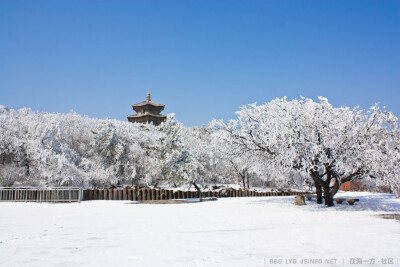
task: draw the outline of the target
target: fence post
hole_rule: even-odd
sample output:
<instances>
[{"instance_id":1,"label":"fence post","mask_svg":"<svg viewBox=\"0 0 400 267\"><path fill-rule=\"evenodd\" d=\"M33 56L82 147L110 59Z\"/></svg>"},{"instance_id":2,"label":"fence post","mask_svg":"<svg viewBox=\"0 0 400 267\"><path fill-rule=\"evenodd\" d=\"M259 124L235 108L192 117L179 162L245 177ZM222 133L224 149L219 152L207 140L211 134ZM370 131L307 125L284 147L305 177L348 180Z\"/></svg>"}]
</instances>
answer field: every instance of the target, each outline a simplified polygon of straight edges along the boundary
<instances>
[{"instance_id":1,"label":"fence post","mask_svg":"<svg viewBox=\"0 0 400 267\"><path fill-rule=\"evenodd\" d=\"M146 191L147 195L147 199L145 200L152 200L152 189L151 188L147 188Z\"/></svg>"},{"instance_id":2,"label":"fence post","mask_svg":"<svg viewBox=\"0 0 400 267\"><path fill-rule=\"evenodd\" d=\"M159 199L162 200L166 199L165 190L164 189L160 189L159 192Z\"/></svg>"},{"instance_id":3,"label":"fence post","mask_svg":"<svg viewBox=\"0 0 400 267\"><path fill-rule=\"evenodd\" d=\"M138 200L142 201L145 200L146 196L145 190L146 189L143 188L139 189L139 191Z\"/></svg>"},{"instance_id":4,"label":"fence post","mask_svg":"<svg viewBox=\"0 0 400 267\"><path fill-rule=\"evenodd\" d=\"M132 191L132 199L133 201L137 201L137 192L136 188L133 188Z\"/></svg>"},{"instance_id":5,"label":"fence post","mask_svg":"<svg viewBox=\"0 0 400 267\"><path fill-rule=\"evenodd\" d=\"M163 194L165 198L163 199L168 200L169 198L169 194L167 189L163 189Z\"/></svg>"},{"instance_id":6,"label":"fence post","mask_svg":"<svg viewBox=\"0 0 400 267\"><path fill-rule=\"evenodd\" d=\"M149 192L147 188L146 188L144 189L143 190L143 196L142 194L143 200L147 201L145 200L149 200Z\"/></svg>"},{"instance_id":7,"label":"fence post","mask_svg":"<svg viewBox=\"0 0 400 267\"><path fill-rule=\"evenodd\" d=\"M132 189L130 188L128 189L127 190L127 200L132 200Z\"/></svg>"},{"instance_id":8,"label":"fence post","mask_svg":"<svg viewBox=\"0 0 400 267\"><path fill-rule=\"evenodd\" d=\"M88 189L88 198L89 200L93 200L94 199L93 194L94 196L94 193L92 189Z\"/></svg>"}]
</instances>

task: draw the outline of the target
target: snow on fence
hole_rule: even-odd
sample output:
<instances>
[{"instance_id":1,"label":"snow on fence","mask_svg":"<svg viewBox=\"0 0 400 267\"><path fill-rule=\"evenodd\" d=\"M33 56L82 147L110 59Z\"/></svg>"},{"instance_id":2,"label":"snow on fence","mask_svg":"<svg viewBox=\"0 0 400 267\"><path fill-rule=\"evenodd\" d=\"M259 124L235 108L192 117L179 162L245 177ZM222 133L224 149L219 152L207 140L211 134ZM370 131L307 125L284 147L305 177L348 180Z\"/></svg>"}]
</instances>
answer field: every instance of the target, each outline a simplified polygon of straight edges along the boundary
<instances>
[{"instance_id":1,"label":"snow on fence","mask_svg":"<svg viewBox=\"0 0 400 267\"><path fill-rule=\"evenodd\" d=\"M83 192L82 188L78 187L46 187L42 188L30 187L23 188L7 187L0 187L0 201L6 201L29 202L80 202L83 198Z\"/></svg>"},{"instance_id":2,"label":"snow on fence","mask_svg":"<svg viewBox=\"0 0 400 267\"><path fill-rule=\"evenodd\" d=\"M129 188L127 189L88 189L83 191L83 200L131 200L135 201L152 200L184 199L191 198L199 198L199 191L177 191L164 189L150 188ZM212 191L206 191L202 192L202 197L250 197L273 196L287 196L308 194L310 192L261 192L246 190L226 189L228 190Z\"/></svg>"}]
</instances>

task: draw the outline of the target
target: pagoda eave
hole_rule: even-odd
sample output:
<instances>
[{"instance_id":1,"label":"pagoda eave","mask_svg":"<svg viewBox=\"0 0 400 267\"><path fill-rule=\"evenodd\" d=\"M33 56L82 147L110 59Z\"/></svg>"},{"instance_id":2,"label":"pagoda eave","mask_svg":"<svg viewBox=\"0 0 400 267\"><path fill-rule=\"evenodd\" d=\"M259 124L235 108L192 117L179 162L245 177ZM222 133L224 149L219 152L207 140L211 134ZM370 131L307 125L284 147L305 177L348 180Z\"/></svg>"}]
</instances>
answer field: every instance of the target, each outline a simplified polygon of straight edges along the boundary
<instances>
[{"instance_id":1,"label":"pagoda eave","mask_svg":"<svg viewBox=\"0 0 400 267\"><path fill-rule=\"evenodd\" d=\"M156 106L149 104L145 104L147 105L132 105L133 111L134 109L137 113L141 113L142 110L150 110L157 113L161 113L164 109L165 105L162 105Z\"/></svg>"},{"instance_id":2,"label":"pagoda eave","mask_svg":"<svg viewBox=\"0 0 400 267\"><path fill-rule=\"evenodd\" d=\"M165 105L157 103L153 101L145 100L147 101L143 101L143 102L132 105L132 107L139 107L148 106L159 107L163 107L164 109Z\"/></svg>"},{"instance_id":3,"label":"pagoda eave","mask_svg":"<svg viewBox=\"0 0 400 267\"><path fill-rule=\"evenodd\" d=\"M129 122L136 123L152 123L156 126L160 124L164 121L166 120L167 116L165 115L144 114L137 114L135 115L131 115L127 117Z\"/></svg>"},{"instance_id":4,"label":"pagoda eave","mask_svg":"<svg viewBox=\"0 0 400 267\"><path fill-rule=\"evenodd\" d=\"M138 114L134 115L129 115L128 118L142 118L146 117L153 118L165 118L168 116L164 115L150 114Z\"/></svg>"}]
</instances>

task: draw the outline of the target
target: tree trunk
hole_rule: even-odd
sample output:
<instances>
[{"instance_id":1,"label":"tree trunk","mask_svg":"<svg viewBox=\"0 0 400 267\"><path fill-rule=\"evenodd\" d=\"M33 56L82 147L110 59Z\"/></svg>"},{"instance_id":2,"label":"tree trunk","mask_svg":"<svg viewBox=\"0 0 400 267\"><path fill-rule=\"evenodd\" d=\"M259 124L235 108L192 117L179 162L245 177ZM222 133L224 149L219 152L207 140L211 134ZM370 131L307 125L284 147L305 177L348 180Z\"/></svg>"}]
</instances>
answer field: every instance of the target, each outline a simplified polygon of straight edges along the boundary
<instances>
[{"instance_id":1,"label":"tree trunk","mask_svg":"<svg viewBox=\"0 0 400 267\"><path fill-rule=\"evenodd\" d=\"M196 189L199 193L199 198L201 199L203 196L203 194L201 190L197 185L195 182L192 183Z\"/></svg>"},{"instance_id":2,"label":"tree trunk","mask_svg":"<svg viewBox=\"0 0 400 267\"><path fill-rule=\"evenodd\" d=\"M326 206L334 206L333 196L338 192L340 186L339 181L342 183L350 181L356 177L363 174L361 167L355 172L345 177L339 177L332 171L331 166L326 164L325 169L326 172L322 175L320 175L317 169L310 169L309 172L310 177L312 178L314 182L316 187L317 199L317 203L320 204L322 203L322 195L321 191L323 191L323 196ZM326 180L323 180L322 177L326 175ZM332 181L333 185L330 187Z\"/></svg>"},{"instance_id":3,"label":"tree trunk","mask_svg":"<svg viewBox=\"0 0 400 267\"><path fill-rule=\"evenodd\" d=\"M317 197L317 202L318 204L322 204L322 196L324 199L325 205L330 206L334 206L333 199L333 195L330 194L330 192L329 183L325 182L322 178L318 173L318 172L311 169L310 169L309 173L315 184ZM330 181L330 179L327 180Z\"/></svg>"},{"instance_id":4,"label":"tree trunk","mask_svg":"<svg viewBox=\"0 0 400 267\"><path fill-rule=\"evenodd\" d=\"M326 185L326 184L322 186L323 189L325 205L331 207L329 206L334 206L333 200L333 196L331 195L329 185Z\"/></svg>"},{"instance_id":5,"label":"tree trunk","mask_svg":"<svg viewBox=\"0 0 400 267\"><path fill-rule=\"evenodd\" d=\"M330 193L332 197L338 192L340 187L339 182L339 181L335 176L334 178L334 184L332 188Z\"/></svg>"},{"instance_id":6,"label":"tree trunk","mask_svg":"<svg viewBox=\"0 0 400 267\"><path fill-rule=\"evenodd\" d=\"M245 172L247 180L247 189L250 189L249 180L249 176L246 170L246 174Z\"/></svg>"},{"instance_id":7,"label":"tree trunk","mask_svg":"<svg viewBox=\"0 0 400 267\"><path fill-rule=\"evenodd\" d=\"M322 204L322 186L321 184L322 180L320 179L318 174L316 173L311 169L309 171L310 178L311 177L314 182L314 183L316 190L317 200L317 204Z\"/></svg>"},{"instance_id":8,"label":"tree trunk","mask_svg":"<svg viewBox=\"0 0 400 267\"><path fill-rule=\"evenodd\" d=\"M316 183L315 183L317 198L317 204L322 204L323 201L321 200L323 199L322 194L322 186Z\"/></svg>"},{"instance_id":9,"label":"tree trunk","mask_svg":"<svg viewBox=\"0 0 400 267\"><path fill-rule=\"evenodd\" d=\"M247 189L246 188L245 176L244 175L240 175L242 179L243 187L243 189Z\"/></svg>"}]
</instances>

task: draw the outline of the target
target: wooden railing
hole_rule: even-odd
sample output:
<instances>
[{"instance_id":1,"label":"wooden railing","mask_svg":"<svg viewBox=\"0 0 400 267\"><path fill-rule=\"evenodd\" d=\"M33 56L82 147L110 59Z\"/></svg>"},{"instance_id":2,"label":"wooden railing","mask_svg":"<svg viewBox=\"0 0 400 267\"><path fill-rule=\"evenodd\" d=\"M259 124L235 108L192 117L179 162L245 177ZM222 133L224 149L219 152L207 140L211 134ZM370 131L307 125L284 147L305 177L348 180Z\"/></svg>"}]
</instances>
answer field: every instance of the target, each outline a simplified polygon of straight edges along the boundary
<instances>
[{"instance_id":1,"label":"wooden railing","mask_svg":"<svg viewBox=\"0 0 400 267\"><path fill-rule=\"evenodd\" d=\"M197 191L188 191L152 188L147 187L143 188L107 189L88 189L84 190L78 187L59 187L37 188L24 188L0 187L0 201L35 202L75 202L83 200L127 200L136 201L159 200L182 199L187 199L205 197L215 197L219 198L230 197L255 197L303 195L309 192L288 191L282 192L278 191L270 192L259 192L250 190L236 189L231 188L215 191L203 191L201 194Z\"/></svg>"},{"instance_id":2,"label":"wooden railing","mask_svg":"<svg viewBox=\"0 0 400 267\"><path fill-rule=\"evenodd\" d=\"M76 187L47 187L43 188L29 187L22 188L14 187L0 187L0 201L5 201L28 202L80 202L83 198L83 192L82 188Z\"/></svg>"},{"instance_id":3,"label":"wooden railing","mask_svg":"<svg viewBox=\"0 0 400 267\"><path fill-rule=\"evenodd\" d=\"M151 188L129 188L127 189L88 189L83 191L83 200L130 200L134 201L155 200L183 199L198 198L200 197L199 191L185 191L177 190L177 191L165 189ZM215 197L219 198L224 197L251 197L274 196L286 196L307 194L307 192L297 192L292 191L280 192L277 191L273 192L259 192L250 190L234 189L226 189L228 190L212 191L206 191L202 192L202 197Z\"/></svg>"}]
</instances>

